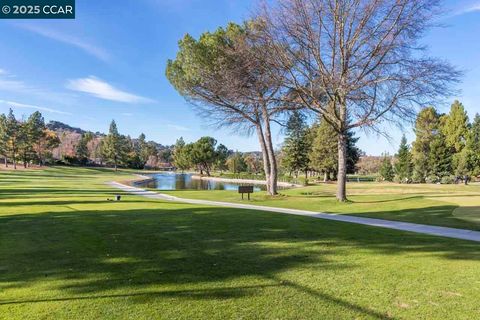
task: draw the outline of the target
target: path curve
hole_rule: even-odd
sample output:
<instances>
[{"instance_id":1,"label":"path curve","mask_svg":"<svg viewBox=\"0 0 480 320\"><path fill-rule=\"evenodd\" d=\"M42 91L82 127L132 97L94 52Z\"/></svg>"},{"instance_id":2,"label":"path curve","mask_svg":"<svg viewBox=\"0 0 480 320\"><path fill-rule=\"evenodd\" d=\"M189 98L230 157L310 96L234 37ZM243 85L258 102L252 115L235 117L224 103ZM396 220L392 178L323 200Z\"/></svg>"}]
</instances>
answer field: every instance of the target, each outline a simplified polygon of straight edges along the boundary
<instances>
[{"instance_id":1,"label":"path curve","mask_svg":"<svg viewBox=\"0 0 480 320\"><path fill-rule=\"evenodd\" d=\"M452 228L395 221L344 215L330 214L304 210L271 207L237 203L222 202L206 200L192 199L187 199L159 193L127 185L112 181L107 184L128 193L152 199L171 201L184 203L227 207L281 213L285 214L305 216L322 219L352 223L411 232L426 234L445 237L480 242L480 232L471 230Z\"/></svg>"}]
</instances>

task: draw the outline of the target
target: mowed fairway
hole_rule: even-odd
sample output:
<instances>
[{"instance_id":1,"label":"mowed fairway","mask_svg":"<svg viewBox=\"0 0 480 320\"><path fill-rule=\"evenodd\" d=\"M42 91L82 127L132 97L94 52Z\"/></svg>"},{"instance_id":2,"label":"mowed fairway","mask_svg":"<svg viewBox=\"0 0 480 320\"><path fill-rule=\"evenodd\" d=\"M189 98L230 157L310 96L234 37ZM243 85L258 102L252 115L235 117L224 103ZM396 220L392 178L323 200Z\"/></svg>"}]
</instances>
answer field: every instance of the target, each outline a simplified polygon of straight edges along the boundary
<instances>
[{"instance_id":1,"label":"mowed fairway","mask_svg":"<svg viewBox=\"0 0 480 320\"><path fill-rule=\"evenodd\" d=\"M462 185L409 184L379 183L349 183L347 188L349 203L338 203L335 198L336 184L325 184L279 191L281 196L271 198L262 192L253 194L251 204L316 211L328 213L345 214L382 219L474 230L480 230L480 184ZM234 192L228 191L161 191L165 193L175 195L179 197L234 202L242 202L240 196Z\"/></svg>"},{"instance_id":2,"label":"mowed fairway","mask_svg":"<svg viewBox=\"0 0 480 320\"><path fill-rule=\"evenodd\" d=\"M45 170L10 172L0 171L0 319L341 319L480 319L480 243L470 242L302 217L255 211L198 206L163 202L125 195L121 202L108 202L107 198L118 192L107 187L103 182L133 178L128 172L116 173L102 169L49 168ZM311 211L321 207L319 195L306 194ZM383 203L370 204L374 213L390 204L386 195ZM275 204L281 206L289 201L281 197ZM432 196L432 207L438 201ZM234 192L227 197L239 197ZM300 189L288 192L307 192Z\"/></svg>"}]
</instances>

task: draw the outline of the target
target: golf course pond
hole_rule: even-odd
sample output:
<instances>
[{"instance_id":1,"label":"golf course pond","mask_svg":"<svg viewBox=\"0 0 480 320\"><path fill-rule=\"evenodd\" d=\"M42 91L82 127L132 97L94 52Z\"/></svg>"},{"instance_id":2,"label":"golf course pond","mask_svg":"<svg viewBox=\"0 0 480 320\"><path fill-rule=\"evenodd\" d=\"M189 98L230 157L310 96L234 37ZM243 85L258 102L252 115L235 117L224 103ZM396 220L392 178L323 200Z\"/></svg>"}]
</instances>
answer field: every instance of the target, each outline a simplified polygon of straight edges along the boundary
<instances>
[{"instance_id":1,"label":"golf course pond","mask_svg":"<svg viewBox=\"0 0 480 320\"><path fill-rule=\"evenodd\" d=\"M135 182L135 186L139 187L150 188L161 190L233 190L231 191L237 190L240 185L253 185L250 183L226 182L222 181L217 181L205 179L197 179L193 178L194 174L190 173L183 173L163 172L148 175L152 179ZM261 184L254 184L254 191L266 190L266 186Z\"/></svg>"}]
</instances>

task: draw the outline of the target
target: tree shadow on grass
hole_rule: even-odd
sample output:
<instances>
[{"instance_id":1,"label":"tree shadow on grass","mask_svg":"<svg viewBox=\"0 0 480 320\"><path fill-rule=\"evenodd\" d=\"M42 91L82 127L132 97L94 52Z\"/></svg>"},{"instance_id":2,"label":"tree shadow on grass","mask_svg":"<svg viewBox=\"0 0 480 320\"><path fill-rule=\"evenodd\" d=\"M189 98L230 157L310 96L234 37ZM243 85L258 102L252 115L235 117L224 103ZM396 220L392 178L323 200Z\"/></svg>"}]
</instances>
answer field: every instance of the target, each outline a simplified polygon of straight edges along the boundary
<instances>
[{"instance_id":1,"label":"tree shadow on grass","mask_svg":"<svg viewBox=\"0 0 480 320\"><path fill-rule=\"evenodd\" d=\"M334 257L350 254L351 248L393 255L407 253L423 253L449 259L480 260L479 244L454 240L310 218L247 210L189 206L172 204L170 209L150 209L134 210L55 212L31 215L0 216L0 288L5 292L12 288L26 287L37 281L52 281L65 295L48 301L62 301L70 299L96 299L116 296L111 290L126 290L125 296L139 295L143 299L167 296L195 299L235 298L257 294L255 287L245 287L244 282L232 287L222 287L223 282L248 277L258 277L268 282L259 286L286 286L350 310L377 318L384 317L374 311L293 282L280 280L277 275L284 270L309 267L325 271L357 268L354 262L339 262ZM163 285L180 289L162 291L142 292L142 288L152 285ZM26 298L22 300L3 300L0 304L31 303L45 301ZM212 288L181 289L186 286L204 286L210 284Z\"/></svg>"}]
</instances>

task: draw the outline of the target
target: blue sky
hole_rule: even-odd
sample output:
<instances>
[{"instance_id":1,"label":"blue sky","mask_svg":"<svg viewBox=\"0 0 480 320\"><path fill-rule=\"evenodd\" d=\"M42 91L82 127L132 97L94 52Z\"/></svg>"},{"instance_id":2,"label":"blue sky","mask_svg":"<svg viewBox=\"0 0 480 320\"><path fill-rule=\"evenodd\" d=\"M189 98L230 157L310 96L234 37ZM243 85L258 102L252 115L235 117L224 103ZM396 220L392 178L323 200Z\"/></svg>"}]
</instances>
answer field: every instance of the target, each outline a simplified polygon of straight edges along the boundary
<instances>
[{"instance_id":1,"label":"blue sky","mask_svg":"<svg viewBox=\"0 0 480 320\"><path fill-rule=\"evenodd\" d=\"M92 131L107 131L110 120L115 118L121 132L136 137L143 131L148 138L164 144L173 144L178 137L183 136L188 142L210 134L232 149L243 151L259 150L255 137L239 136L228 130L220 130L209 127L173 89L164 76L166 60L175 57L178 41L186 32L196 36L205 31L212 30L231 21L241 22L247 16L254 4L253 0L128 0L114 2L110 0L76 0L76 20L0 20L0 113L6 113L11 106L18 116L27 115L37 109L41 111L47 120L57 120ZM458 98L464 103L471 117L480 110L480 0L445 1L446 15L441 21L447 27L434 30L427 35L424 42L429 46L432 55L448 60L467 72L459 88L462 92ZM401 131L393 127L387 129L392 137L391 142L382 137L360 133L359 146L369 154L378 155L385 151L392 153L396 150ZM278 132L275 136L277 146L284 139ZM405 127L409 141L413 138L410 127Z\"/></svg>"}]
</instances>

